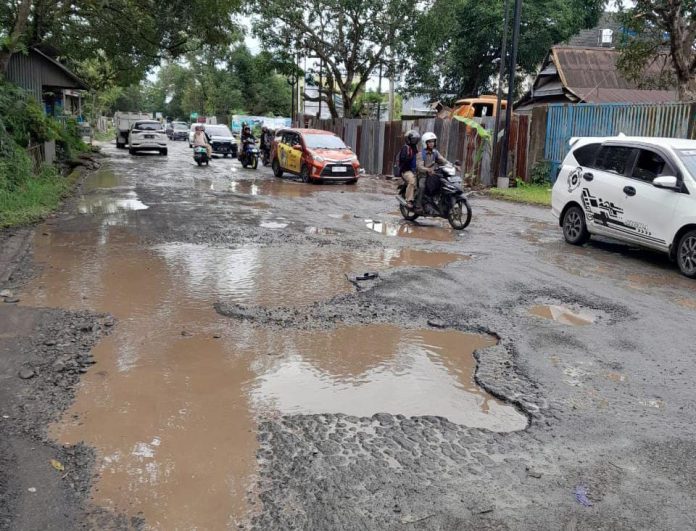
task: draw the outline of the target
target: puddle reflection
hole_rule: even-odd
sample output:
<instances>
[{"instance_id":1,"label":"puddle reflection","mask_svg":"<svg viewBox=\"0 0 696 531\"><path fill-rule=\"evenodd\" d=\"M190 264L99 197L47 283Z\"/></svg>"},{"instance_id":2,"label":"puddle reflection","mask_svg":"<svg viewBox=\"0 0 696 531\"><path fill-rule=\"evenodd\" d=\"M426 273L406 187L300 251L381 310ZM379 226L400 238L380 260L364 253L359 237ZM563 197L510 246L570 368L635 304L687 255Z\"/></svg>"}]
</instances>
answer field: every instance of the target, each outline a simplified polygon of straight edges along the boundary
<instances>
[{"instance_id":1,"label":"puddle reflection","mask_svg":"<svg viewBox=\"0 0 696 531\"><path fill-rule=\"evenodd\" d=\"M586 326L594 323L595 319L591 314L582 312L575 312L565 307L558 305L538 305L533 307L529 310L529 314L545 319L552 320L564 325L577 326Z\"/></svg>"},{"instance_id":2,"label":"puddle reflection","mask_svg":"<svg viewBox=\"0 0 696 531\"><path fill-rule=\"evenodd\" d=\"M431 225L422 224L403 221L399 222L366 219L365 222L367 228L373 231L387 236L413 238L440 241L451 241L455 239L455 235L453 230L435 224Z\"/></svg>"}]
</instances>

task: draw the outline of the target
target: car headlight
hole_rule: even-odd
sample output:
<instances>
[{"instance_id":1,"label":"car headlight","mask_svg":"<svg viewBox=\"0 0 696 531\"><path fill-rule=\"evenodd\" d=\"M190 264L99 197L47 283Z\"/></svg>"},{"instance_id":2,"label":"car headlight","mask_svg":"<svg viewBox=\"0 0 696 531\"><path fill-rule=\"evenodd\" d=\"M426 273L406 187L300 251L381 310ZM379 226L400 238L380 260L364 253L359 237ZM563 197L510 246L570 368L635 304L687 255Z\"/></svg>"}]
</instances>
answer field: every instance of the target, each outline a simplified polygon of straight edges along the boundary
<instances>
[{"instance_id":1,"label":"car headlight","mask_svg":"<svg viewBox=\"0 0 696 531\"><path fill-rule=\"evenodd\" d=\"M312 154L312 157L315 162L323 163L325 160L324 158L318 155L314 154Z\"/></svg>"}]
</instances>

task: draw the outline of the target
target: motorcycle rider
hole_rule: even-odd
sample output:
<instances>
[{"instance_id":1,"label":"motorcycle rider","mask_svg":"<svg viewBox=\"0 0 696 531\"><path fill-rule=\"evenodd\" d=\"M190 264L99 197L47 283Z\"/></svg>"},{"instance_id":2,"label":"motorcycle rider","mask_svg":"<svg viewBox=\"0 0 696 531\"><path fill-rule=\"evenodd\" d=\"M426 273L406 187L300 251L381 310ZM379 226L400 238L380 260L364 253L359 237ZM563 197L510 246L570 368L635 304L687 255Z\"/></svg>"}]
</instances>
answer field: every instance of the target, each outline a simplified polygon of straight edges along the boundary
<instances>
[{"instance_id":1,"label":"motorcycle rider","mask_svg":"<svg viewBox=\"0 0 696 531\"><path fill-rule=\"evenodd\" d=\"M260 147L261 151L265 156L269 156L273 137L271 130L267 127L263 125L262 132L260 142Z\"/></svg>"},{"instance_id":2,"label":"motorcycle rider","mask_svg":"<svg viewBox=\"0 0 696 531\"><path fill-rule=\"evenodd\" d=\"M196 125L194 131L193 144L194 148L197 147L205 147L207 152L208 159L211 159L212 148L209 142L210 138L207 134L203 125Z\"/></svg>"},{"instance_id":3,"label":"motorcycle rider","mask_svg":"<svg viewBox=\"0 0 696 531\"><path fill-rule=\"evenodd\" d=\"M398 159L401 177L407 186L405 194L405 199L409 208L414 208L414 201L416 190L418 186L416 174L417 167L416 160L418 149L417 147L421 137L419 133L414 130L410 130L405 137L405 142L400 151Z\"/></svg>"},{"instance_id":4,"label":"motorcycle rider","mask_svg":"<svg viewBox=\"0 0 696 531\"><path fill-rule=\"evenodd\" d=\"M250 127L245 124L242 130L241 139L242 145L242 149L239 156L239 158L241 161L246 151L247 145L248 144L256 141L256 139L252 132Z\"/></svg>"},{"instance_id":5,"label":"motorcycle rider","mask_svg":"<svg viewBox=\"0 0 696 531\"><path fill-rule=\"evenodd\" d=\"M425 132L422 137L423 149L417 153L416 160L417 173L419 181L417 203L420 207L422 204L422 198L427 189L428 193L433 193L435 188L439 187L439 179L436 184L432 183L435 170L438 166L448 165L448 161L436 150L437 136L431 132Z\"/></svg>"}]
</instances>

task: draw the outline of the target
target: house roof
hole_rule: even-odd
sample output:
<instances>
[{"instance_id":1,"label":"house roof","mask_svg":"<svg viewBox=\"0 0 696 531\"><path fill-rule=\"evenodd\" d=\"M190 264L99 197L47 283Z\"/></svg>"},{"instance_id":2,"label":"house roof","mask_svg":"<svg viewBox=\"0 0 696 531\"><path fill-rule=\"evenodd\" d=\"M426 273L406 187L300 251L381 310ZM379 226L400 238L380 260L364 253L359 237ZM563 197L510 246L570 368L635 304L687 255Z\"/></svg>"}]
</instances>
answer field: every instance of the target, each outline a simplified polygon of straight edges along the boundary
<instances>
[{"instance_id":1,"label":"house roof","mask_svg":"<svg viewBox=\"0 0 696 531\"><path fill-rule=\"evenodd\" d=\"M676 89L660 90L642 88L639 84L624 77L617 67L619 52L612 48L585 47L581 46L560 45L552 47L543 64L530 92L522 98L516 107L526 109L535 105L561 102L572 103L584 102L591 103L661 103L678 101ZM645 72L646 77L657 76L666 68L670 67L667 55L652 64Z\"/></svg>"},{"instance_id":2,"label":"house roof","mask_svg":"<svg viewBox=\"0 0 696 531\"><path fill-rule=\"evenodd\" d=\"M568 41L568 45L572 46L587 47L613 47L616 45L618 38L622 33L623 29L620 23L617 13L604 12L600 18L596 27L590 29L582 30ZM612 34L612 43L602 44L602 34L603 30L611 30Z\"/></svg>"},{"instance_id":3,"label":"house roof","mask_svg":"<svg viewBox=\"0 0 696 531\"><path fill-rule=\"evenodd\" d=\"M613 49L603 48L591 48L567 46L554 46L550 53L550 59L556 67L562 86L583 101L595 103L625 102L648 103L674 101L678 100L676 90L658 90L641 88L638 83L629 80L623 76L617 67L619 52ZM654 62L645 72L646 76L657 75L668 65L666 55L662 60Z\"/></svg>"},{"instance_id":4,"label":"house roof","mask_svg":"<svg viewBox=\"0 0 696 531\"><path fill-rule=\"evenodd\" d=\"M33 47L30 52L37 54L40 58L48 63L62 72L62 74L72 81L72 85L64 88L71 88L81 90L87 90L89 89L88 85L69 69L55 59L47 55L38 49Z\"/></svg>"}]
</instances>

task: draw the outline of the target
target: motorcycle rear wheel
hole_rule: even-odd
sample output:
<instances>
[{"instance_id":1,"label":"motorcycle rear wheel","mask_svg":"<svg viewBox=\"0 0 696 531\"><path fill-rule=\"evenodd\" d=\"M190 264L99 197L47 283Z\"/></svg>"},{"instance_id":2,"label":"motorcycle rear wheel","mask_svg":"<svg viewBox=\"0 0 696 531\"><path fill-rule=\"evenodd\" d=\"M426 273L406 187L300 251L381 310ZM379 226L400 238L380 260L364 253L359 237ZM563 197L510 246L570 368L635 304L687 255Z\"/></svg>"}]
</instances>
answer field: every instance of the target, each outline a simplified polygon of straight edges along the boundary
<instances>
[{"instance_id":1,"label":"motorcycle rear wheel","mask_svg":"<svg viewBox=\"0 0 696 531\"><path fill-rule=\"evenodd\" d=\"M454 203L450 209L448 217L448 220L452 228L456 230L463 230L469 225L472 217L472 210L467 200L463 197L455 199Z\"/></svg>"}]
</instances>

